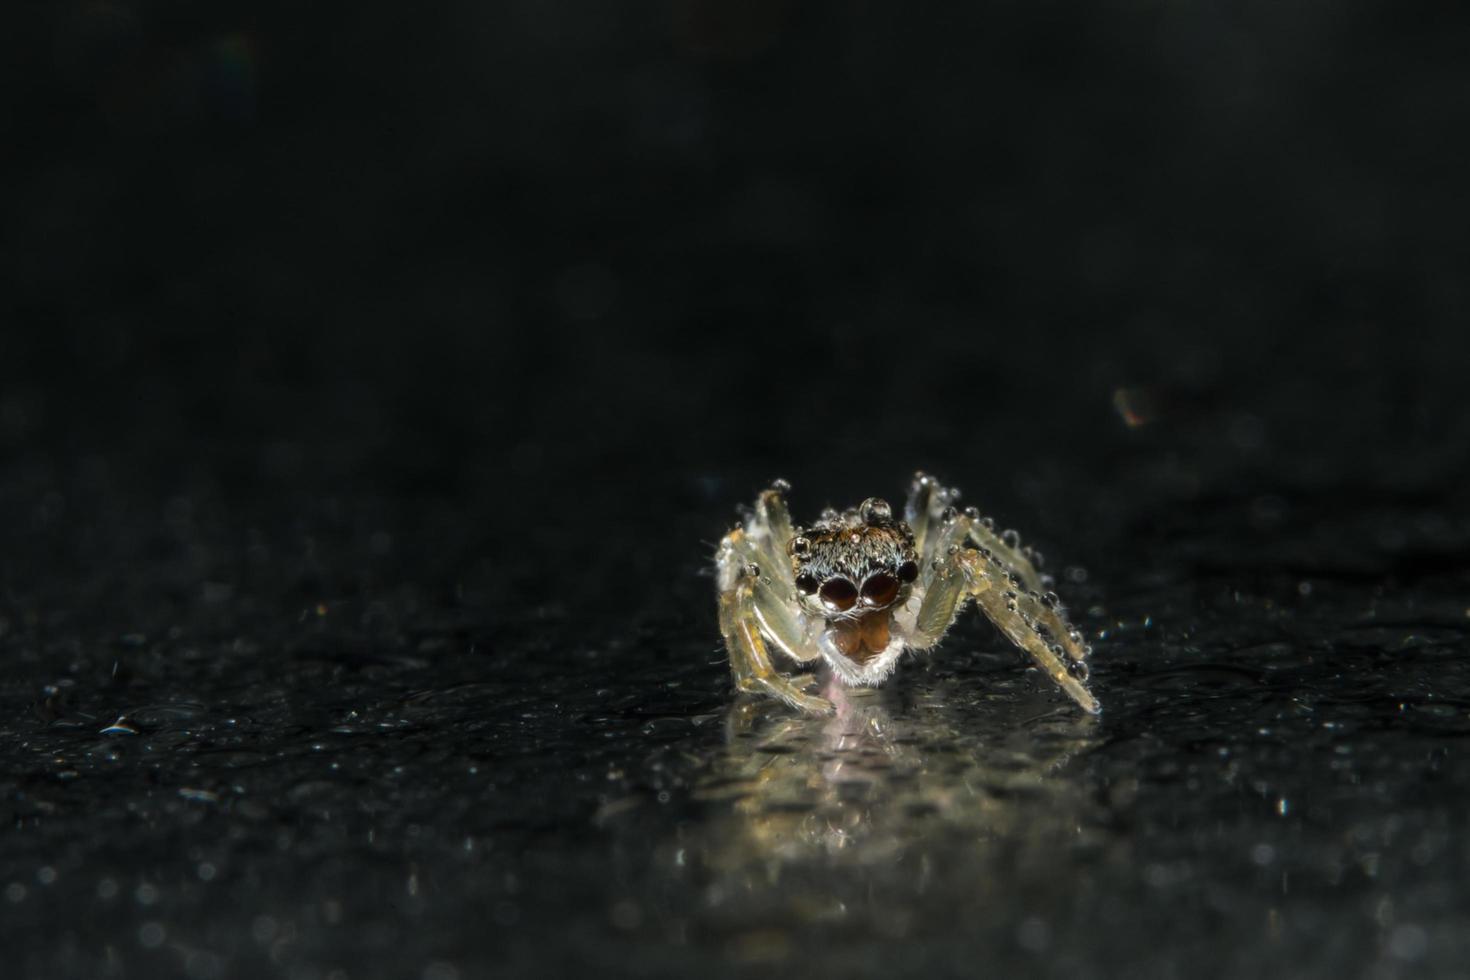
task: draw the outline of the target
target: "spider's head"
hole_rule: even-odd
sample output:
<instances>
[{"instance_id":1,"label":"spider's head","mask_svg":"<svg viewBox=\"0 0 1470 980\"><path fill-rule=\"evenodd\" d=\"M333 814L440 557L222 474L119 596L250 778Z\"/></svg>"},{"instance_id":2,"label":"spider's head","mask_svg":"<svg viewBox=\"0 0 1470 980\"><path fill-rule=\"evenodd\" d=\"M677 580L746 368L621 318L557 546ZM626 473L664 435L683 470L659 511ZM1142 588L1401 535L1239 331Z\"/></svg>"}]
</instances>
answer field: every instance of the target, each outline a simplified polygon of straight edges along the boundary
<instances>
[{"instance_id":1,"label":"spider's head","mask_svg":"<svg viewBox=\"0 0 1470 980\"><path fill-rule=\"evenodd\" d=\"M864 664L887 648L892 610L906 599L919 571L912 530L906 524L895 519L888 503L871 497L855 508L842 513L829 512L813 527L798 530L789 547L799 602L808 613L826 618L835 647L857 664Z\"/></svg>"}]
</instances>

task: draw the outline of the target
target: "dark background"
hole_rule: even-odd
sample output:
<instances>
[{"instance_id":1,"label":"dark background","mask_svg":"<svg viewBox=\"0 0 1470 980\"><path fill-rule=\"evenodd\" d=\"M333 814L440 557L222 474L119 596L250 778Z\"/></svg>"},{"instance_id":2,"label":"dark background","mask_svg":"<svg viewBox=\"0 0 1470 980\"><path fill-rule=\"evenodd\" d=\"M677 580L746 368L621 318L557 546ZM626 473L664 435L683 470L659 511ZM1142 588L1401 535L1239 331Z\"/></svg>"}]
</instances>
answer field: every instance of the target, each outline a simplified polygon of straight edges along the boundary
<instances>
[{"instance_id":1,"label":"dark background","mask_svg":"<svg viewBox=\"0 0 1470 980\"><path fill-rule=\"evenodd\" d=\"M750 936L788 932L777 970L861 949L851 970L1025 968L1176 971L1197 955L1252 976L1264 969L1210 953L1255 948L1263 898L1249 887L1206 913L1151 877L1122 922L1062 925L1057 896L1035 895L1029 918L982 913L995 935L937 914L970 892L956 879L904 900L933 930L852 935L796 913L754 930L647 866L663 840L722 824L689 791L725 749L708 735L650 735L650 719L722 717L730 698L717 643L707 559L738 504L778 474L794 481L799 512L902 490L916 466L942 474L1054 555L1091 634L1159 620L1165 631L1098 647L1095 687L1109 709L1066 784L1104 808L1115 842L1208 825L1255 856L1256 833L1187 781L1159 783L1154 824L1106 792L1143 744L1175 769L1211 730L1227 742L1257 729L1221 707L1265 643L1316 651L1286 680L1252 682L1251 711L1294 711L1305 691L1338 691L1381 730L1409 698L1452 704L1436 727L1375 746L1391 779L1361 819L1464 830L1462 600L1470 566L1470 401L1464 393L1470 84L1462 11L1398 4L952 4L917 12L877 3L352 5L23 3L0 23L0 656L2 944L21 976L464 976L595 968L616 974L737 968ZM1274 927L1282 974L1459 975L1467 906L1457 887L1470 855L1448 843L1358 892L1323 891ZM1398 629L1347 669L1332 651L1386 604ZM796 864L816 891L871 893L872 880L821 861ZM1279 778L1317 785L1304 734L1270 750ZM1147 676L1204 676L1169 690L1195 713L1161 724ZM1309 841L1357 839L1335 805L1292 829ZM630 798L670 815L609 831L607 806ZM1413 774L1424 757L1452 776L1425 791ZM999 650L998 637L975 625L956 648ZM1108 871L1136 885L1148 854ZM1180 940L1127 945L1165 922ZM1196 883L1227 878L1231 865L1202 862ZM1417 920L1382 913L1426 894Z\"/></svg>"}]
</instances>

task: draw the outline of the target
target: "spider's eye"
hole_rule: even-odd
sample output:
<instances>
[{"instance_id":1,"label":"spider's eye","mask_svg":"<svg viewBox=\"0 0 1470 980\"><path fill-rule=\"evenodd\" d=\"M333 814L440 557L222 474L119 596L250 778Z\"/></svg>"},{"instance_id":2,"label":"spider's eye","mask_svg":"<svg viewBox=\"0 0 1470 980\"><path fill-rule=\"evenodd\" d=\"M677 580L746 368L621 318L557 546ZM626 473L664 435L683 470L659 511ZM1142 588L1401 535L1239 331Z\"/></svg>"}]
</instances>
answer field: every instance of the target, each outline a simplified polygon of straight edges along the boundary
<instances>
[{"instance_id":1,"label":"spider's eye","mask_svg":"<svg viewBox=\"0 0 1470 980\"><path fill-rule=\"evenodd\" d=\"M795 578L796 587L804 594L809 595L817 591L819 583L816 577L810 573L802 573Z\"/></svg>"},{"instance_id":2,"label":"spider's eye","mask_svg":"<svg viewBox=\"0 0 1470 980\"><path fill-rule=\"evenodd\" d=\"M839 611L845 611L853 607L858 597L858 590L851 582L843 578L832 578L823 583L820 589L820 595L823 603L829 607Z\"/></svg>"},{"instance_id":3,"label":"spider's eye","mask_svg":"<svg viewBox=\"0 0 1470 980\"><path fill-rule=\"evenodd\" d=\"M896 573L898 580L906 583L915 581L917 579L919 570L916 561L909 560L902 563L897 570Z\"/></svg>"},{"instance_id":4,"label":"spider's eye","mask_svg":"<svg viewBox=\"0 0 1470 980\"><path fill-rule=\"evenodd\" d=\"M865 603L876 606L884 606L892 603L897 596L899 585L898 579L890 574L881 572L870 576L864 582L861 592Z\"/></svg>"}]
</instances>

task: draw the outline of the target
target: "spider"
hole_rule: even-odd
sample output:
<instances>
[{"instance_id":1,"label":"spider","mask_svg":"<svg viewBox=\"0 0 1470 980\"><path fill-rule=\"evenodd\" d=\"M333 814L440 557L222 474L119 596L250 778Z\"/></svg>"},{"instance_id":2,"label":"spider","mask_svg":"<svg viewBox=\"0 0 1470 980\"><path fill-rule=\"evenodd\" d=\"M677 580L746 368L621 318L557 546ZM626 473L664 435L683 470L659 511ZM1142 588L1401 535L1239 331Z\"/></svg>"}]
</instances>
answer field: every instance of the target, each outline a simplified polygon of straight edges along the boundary
<instances>
[{"instance_id":1,"label":"spider","mask_svg":"<svg viewBox=\"0 0 1470 980\"><path fill-rule=\"evenodd\" d=\"M927 650L938 644L969 599L1017 646L1021 648L1084 710L1097 714L1101 707L1086 686L1088 647L1037 570L1042 556L1022 546L1015 531L996 532L994 522L971 507L959 512L953 505L959 494L920 472L913 480L903 520L896 519L889 503L873 496L843 513L828 508L811 527L793 526L784 498L790 485L779 479L759 495L748 519L724 536L716 555L720 626L738 690L769 694L810 713L831 714L832 702L803 690L805 682L777 670L770 649L801 665L824 660L837 680L848 686L873 687L888 679L905 649Z\"/></svg>"}]
</instances>

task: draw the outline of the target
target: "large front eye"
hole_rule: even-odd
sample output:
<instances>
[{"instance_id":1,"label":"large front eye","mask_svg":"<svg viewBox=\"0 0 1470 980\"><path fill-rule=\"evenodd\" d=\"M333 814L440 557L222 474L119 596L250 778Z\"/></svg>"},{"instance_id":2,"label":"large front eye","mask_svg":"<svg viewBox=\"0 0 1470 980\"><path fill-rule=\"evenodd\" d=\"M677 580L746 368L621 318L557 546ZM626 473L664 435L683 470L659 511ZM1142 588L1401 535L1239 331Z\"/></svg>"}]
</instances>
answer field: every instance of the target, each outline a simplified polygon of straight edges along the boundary
<instances>
[{"instance_id":1,"label":"large front eye","mask_svg":"<svg viewBox=\"0 0 1470 980\"><path fill-rule=\"evenodd\" d=\"M892 603L897 596L899 588L899 583L897 578L887 573L877 573L868 577L863 584L861 592L863 600L866 604L882 607Z\"/></svg>"},{"instance_id":2,"label":"large front eye","mask_svg":"<svg viewBox=\"0 0 1470 980\"><path fill-rule=\"evenodd\" d=\"M825 605L838 611L845 611L852 608L858 597L858 590L849 580L842 578L832 578L823 583L819 591L820 597Z\"/></svg>"}]
</instances>

